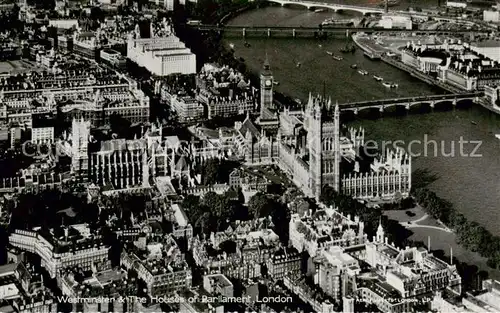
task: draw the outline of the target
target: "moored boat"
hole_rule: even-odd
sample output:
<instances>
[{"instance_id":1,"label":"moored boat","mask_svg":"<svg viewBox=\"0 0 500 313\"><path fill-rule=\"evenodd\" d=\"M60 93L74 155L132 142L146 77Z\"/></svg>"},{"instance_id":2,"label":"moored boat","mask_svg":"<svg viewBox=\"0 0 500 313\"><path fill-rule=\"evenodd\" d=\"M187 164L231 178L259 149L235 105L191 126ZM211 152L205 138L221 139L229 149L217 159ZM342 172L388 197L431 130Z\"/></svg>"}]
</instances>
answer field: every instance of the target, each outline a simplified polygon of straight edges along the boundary
<instances>
[{"instance_id":1,"label":"moored boat","mask_svg":"<svg viewBox=\"0 0 500 313\"><path fill-rule=\"evenodd\" d=\"M301 66L301 63L299 62L297 62L296 66L297 68Z\"/></svg>"},{"instance_id":2,"label":"moored boat","mask_svg":"<svg viewBox=\"0 0 500 313\"><path fill-rule=\"evenodd\" d=\"M340 49L339 50L340 52L345 53L350 53L348 52L354 53L356 49L355 46L351 45L352 46L347 46Z\"/></svg>"},{"instance_id":3,"label":"moored boat","mask_svg":"<svg viewBox=\"0 0 500 313\"><path fill-rule=\"evenodd\" d=\"M398 86L399 85L394 83L388 82L384 82L382 83L383 85L384 86L388 88L397 88Z\"/></svg>"},{"instance_id":4,"label":"moored boat","mask_svg":"<svg viewBox=\"0 0 500 313\"><path fill-rule=\"evenodd\" d=\"M280 84L279 81L273 81L274 86L275 85L279 85Z\"/></svg>"},{"instance_id":5,"label":"moored boat","mask_svg":"<svg viewBox=\"0 0 500 313\"><path fill-rule=\"evenodd\" d=\"M500 140L500 134L496 134L495 137Z\"/></svg>"}]
</instances>

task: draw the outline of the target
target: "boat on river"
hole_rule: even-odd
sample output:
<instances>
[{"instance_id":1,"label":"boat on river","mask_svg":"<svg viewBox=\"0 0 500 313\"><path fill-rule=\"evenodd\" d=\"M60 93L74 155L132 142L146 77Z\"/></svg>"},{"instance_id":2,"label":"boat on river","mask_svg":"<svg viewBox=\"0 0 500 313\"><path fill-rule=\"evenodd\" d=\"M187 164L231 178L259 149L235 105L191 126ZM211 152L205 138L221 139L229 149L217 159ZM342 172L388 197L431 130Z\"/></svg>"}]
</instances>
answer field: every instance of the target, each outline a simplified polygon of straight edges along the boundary
<instances>
[{"instance_id":1,"label":"boat on river","mask_svg":"<svg viewBox=\"0 0 500 313\"><path fill-rule=\"evenodd\" d=\"M357 69L357 64L352 64L351 67L353 69Z\"/></svg>"},{"instance_id":2,"label":"boat on river","mask_svg":"<svg viewBox=\"0 0 500 313\"><path fill-rule=\"evenodd\" d=\"M326 51L327 54L331 56L333 56L333 53L330 51Z\"/></svg>"},{"instance_id":3,"label":"boat on river","mask_svg":"<svg viewBox=\"0 0 500 313\"><path fill-rule=\"evenodd\" d=\"M375 75L373 75L373 78L377 81L383 81L383 78L379 76Z\"/></svg>"},{"instance_id":4,"label":"boat on river","mask_svg":"<svg viewBox=\"0 0 500 313\"><path fill-rule=\"evenodd\" d=\"M341 52L344 53L354 53L356 49L354 45L346 45L346 46L338 50Z\"/></svg>"},{"instance_id":5,"label":"boat on river","mask_svg":"<svg viewBox=\"0 0 500 313\"><path fill-rule=\"evenodd\" d=\"M298 69L301 65L301 63L299 62L297 62L296 66Z\"/></svg>"},{"instance_id":6,"label":"boat on river","mask_svg":"<svg viewBox=\"0 0 500 313\"><path fill-rule=\"evenodd\" d=\"M326 9L317 9L313 12L318 13L320 13L326 11Z\"/></svg>"},{"instance_id":7,"label":"boat on river","mask_svg":"<svg viewBox=\"0 0 500 313\"><path fill-rule=\"evenodd\" d=\"M399 85L394 83L388 82L384 82L381 84L387 88L397 88L398 86Z\"/></svg>"},{"instance_id":8,"label":"boat on river","mask_svg":"<svg viewBox=\"0 0 500 313\"><path fill-rule=\"evenodd\" d=\"M365 70L358 70L358 73L362 75L368 75L368 72Z\"/></svg>"},{"instance_id":9,"label":"boat on river","mask_svg":"<svg viewBox=\"0 0 500 313\"><path fill-rule=\"evenodd\" d=\"M500 134L496 134L495 137L500 140Z\"/></svg>"},{"instance_id":10,"label":"boat on river","mask_svg":"<svg viewBox=\"0 0 500 313\"><path fill-rule=\"evenodd\" d=\"M277 86L278 85L280 84L279 81L273 81L273 84Z\"/></svg>"},{"instance_id":11,"label":"boat on river","mask_svg":"<svg viewBox=\"0 0 500 313\"><path fill-rule=\"evenodd\" d=\"M334 55L333 58L335 60L339 61L343 60L343 58L339 56Z\"/></svg>"}]
</instances>

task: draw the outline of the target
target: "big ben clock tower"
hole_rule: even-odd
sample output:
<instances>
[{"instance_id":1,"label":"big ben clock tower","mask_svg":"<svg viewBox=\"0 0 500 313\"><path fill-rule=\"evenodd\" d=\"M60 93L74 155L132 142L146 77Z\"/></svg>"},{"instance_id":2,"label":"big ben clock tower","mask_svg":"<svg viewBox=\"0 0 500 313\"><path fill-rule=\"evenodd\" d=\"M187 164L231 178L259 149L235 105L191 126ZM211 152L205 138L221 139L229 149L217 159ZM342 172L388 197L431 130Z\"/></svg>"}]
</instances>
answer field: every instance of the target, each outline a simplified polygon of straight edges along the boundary
<instances>
[{"instance_id":1,"label":"big ben clock tower","mask_svg":"<svg viewBox=\"0 0 500 313\"><path fill-rule=\"evenodd\" d=\"M265 61L263 70L260 76L260 115L262 119L265 109L270 109L274 108L273 103L273 77L267 56Z\"/></svg>"}]
</instances>

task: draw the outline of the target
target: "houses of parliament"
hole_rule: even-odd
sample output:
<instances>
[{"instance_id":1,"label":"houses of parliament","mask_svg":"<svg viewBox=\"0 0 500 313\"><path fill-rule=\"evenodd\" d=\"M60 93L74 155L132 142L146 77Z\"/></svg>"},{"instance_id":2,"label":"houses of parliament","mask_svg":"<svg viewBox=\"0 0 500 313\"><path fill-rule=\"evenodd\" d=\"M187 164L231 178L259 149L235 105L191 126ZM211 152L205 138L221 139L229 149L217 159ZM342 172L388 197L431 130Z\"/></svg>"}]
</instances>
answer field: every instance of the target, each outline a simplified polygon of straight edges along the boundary
<instances>
[{"instance_id":1,"label":"houses of parliament","mask_svg":"<svg viewBox=\"0 0 500 313\"><path fill-rule=\"evenodd\" d=\"M360 199L407 197L411 187L411 157L402 150L393 151L389 150L377 159L369 160L369 164L359 165L367 161L361 152L365 145L364 129L341 129L339 104L333 105L331 100L321 96L310 95L305 106L277 108L273 100L273 76L267 59L260 77L260 114L254 124L249 117L236 127L244 139L245 159L248 165L267 164L276 164L293 179L294 183L298 186L309 196L319 199L323 187L327 185L332 187L336 190Z\"/></svg>"},{"instance_id":2,"label":"houses of parliament","mask_svg":"<svg viewBox=\"0 0 500 313\"><path fill-rule=\"evenodd\" d=\"M411 158L402 151L387 151L377 159L368 158L363 152L365 142L363 129L341 128L339 105L323 97L310 95L305 106L290 106L278 107L273 98L273 76L267 60L260 77L260 110L258 118L254 121L249 115L241 122L236 122L233 129L224 128L215 131L196 126L192 132L194 140L185 144L175 136L163 137L161 127L154 125L139 138L133 140L115 139L88 145L90 122L81 120L73 120L71 139L65 150L72 157L72 172L85 177L98 186L110 186L116 190L135 187L144 189L160 176L168 180L169 190L181 186L184 191L201 186L201 179L193 170L211 158L235 157L250 166L275 164L290 177L293 181L307 196L319 199L322 189L328 185L338 191L360 199L381 198L388 199L408 196L411 185ZM215 186L204 186L210 190Z\"/></svg>"}]
</instances>

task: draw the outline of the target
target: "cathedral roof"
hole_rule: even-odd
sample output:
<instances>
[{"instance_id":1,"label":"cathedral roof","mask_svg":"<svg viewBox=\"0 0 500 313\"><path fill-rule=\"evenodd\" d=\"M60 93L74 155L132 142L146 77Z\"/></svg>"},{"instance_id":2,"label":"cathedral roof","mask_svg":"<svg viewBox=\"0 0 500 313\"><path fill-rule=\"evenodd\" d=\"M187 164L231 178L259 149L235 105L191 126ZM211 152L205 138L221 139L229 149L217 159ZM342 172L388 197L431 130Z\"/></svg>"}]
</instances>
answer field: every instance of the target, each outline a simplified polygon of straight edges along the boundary
<instances>
[{"instance_id":1,"label":"cathedral roof","mask_svg":"<svg viewBox=\"0 0 500 313\"><path fill-rule=\"evenodd\" d=\"M188 168L188 164L185 157L183 156L181 156L177 162L175 166L175 170L178 171L186 171L190 168Z\"/></svg>"},{"instance_id":2,"label":"cathedral roof","mask_svg":"<svg viewBox=\"0 0 500 313\"><path fill-rule=\"evenodd\" d=\"M240 131L242 135L246 136L247 132L251 132L249 133L253 136L252 137L256 138L260 137L260 133L258 128L257 127L251 120L249 116L247 116L245 120L243 122L241 126Z\"/></svg>"}]
</instances>

